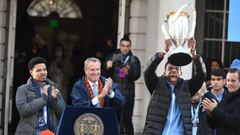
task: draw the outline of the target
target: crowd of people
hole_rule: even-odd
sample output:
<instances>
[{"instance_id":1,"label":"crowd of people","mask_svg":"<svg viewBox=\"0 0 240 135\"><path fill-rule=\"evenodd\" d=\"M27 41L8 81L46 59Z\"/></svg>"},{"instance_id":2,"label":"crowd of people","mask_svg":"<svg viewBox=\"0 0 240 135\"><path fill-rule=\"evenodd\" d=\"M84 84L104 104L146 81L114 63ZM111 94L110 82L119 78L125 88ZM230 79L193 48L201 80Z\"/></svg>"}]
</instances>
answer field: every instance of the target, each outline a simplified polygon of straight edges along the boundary
<instances>
[{"instance_id":1,"label":"crowd of people","mask_svg":"<svg viewBox=\"0 0 240 135\"><path fill-rule=\"evenodd\" d=\"M15 133L16 135L25 134L42 134L46 133L51 134L56 134L58 123L64 108L67 105L86 107L94 107L98 108L105 107L113 107L118 112L118 121L122 133L130 134L134 134L132 119L135 91L135 86L134 81L140 77L141 71L140 61L131 51L131 41L128 35L122 38L120 44L120 49L116 51L116 54L105 54L106 62L101 62L99 57L90 57L85 60L83 68L84 70L84 75L79 77L75 82L71 91L70 81L73 74L71 63L65 59L64 46L60 44L55 45L52 60L48 62L48 51L43 53L47 46L45 41L37 34L35 42L36 46L32 50L32 58L28 59L27 55L20 52L19 51L16 60L19 61L20 65L28 65L28 68L22 70L30 74L30 78L21 80L21 82L15 81L19 85L16 87L15 100L15 105L19 114L19 121ZM105 72L106 76L101 75L102 63L106 68ZM118 74L118 70L122 70L121 74ZM111 72L111 74L107 74L107 72ZM40 45L42 47L36 47ZM112 52L112 46L110 52ZM24 80L28 80L25 83Z\"/></svg>"},{"instance_id":2,"label":"crowd of people","mask_svg":"<svg viewBox=\"0 0 240 135\"><path fill-rule=\"evenodd\" d=\"M74 75L73 68L70 62L65 59L64 48L62 44L55 45L52 61L48 61L48 52L42 54L40 50L46 47L46 43L36 34L36 46L42 46L32 48L32 58L28 59L24 53L20 50L16 50L16 63L20 65L29 65L23 71L31 77L22 79L27 81L18 82L15 95L15 103L20 119L15 133L16 135L27 134L56 134L60 118L66 105L97 108L110 107L116 110L120 134L134 135L134 127L132 121L135 93L135 81L138 80L141 74L141 64L139 58L132 53L131 49L132 43L127 33L120 41L118 50L113 51L112 46L109 50L109 54L99 55L99 51L94 57L89 57L85 59L82 65L83 75L78 77L71 86L71 79ZM202 58L197 52L195 47L196 43L195 38L189 38L188 44L192 57L192 61L194 69L193 76L189 79L185 79L181 78L182 72L180 67L166 61L163 75L159 76L156 73L156 69L170 49L173 44L170 39L165 41L164 51L158 52L148 62L144 71L144 80L148 90L152 97L149 103L143 134L148 135L225 135L229 134L234 135L240 134L240 109L238 105L240 102L240 60L235 58L226 74L221 63L216 59L211 60L210 69L206 70L205 64Z\"/></svg>"}]
</instances>

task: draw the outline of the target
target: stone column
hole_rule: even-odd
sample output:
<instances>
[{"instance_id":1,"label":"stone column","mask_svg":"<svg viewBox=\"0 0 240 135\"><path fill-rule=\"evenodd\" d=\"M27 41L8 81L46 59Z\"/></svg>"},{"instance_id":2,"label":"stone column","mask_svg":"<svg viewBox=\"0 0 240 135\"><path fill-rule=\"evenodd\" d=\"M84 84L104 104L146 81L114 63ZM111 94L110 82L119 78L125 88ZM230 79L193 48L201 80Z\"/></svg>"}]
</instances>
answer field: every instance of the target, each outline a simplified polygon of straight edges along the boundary
<instances>
[{"instance_id":1,"label":"stone column","mask_svg":"<svg viewBox=\"0 0 240 135\"><path fill-rule=\"evenodd\" d=\"M4 129L3 131L4 125L3 123L4 119L4 102L5 104L4 99L5 87L6 77L5 79L6 67L5 69L6 65L5 59L6 51L5 53L6 47L6 41L7 31L6 24L7 8L7 4L6 0L0 0L0 122L0 134L3 134Z\"/></svg>"},{"instance_id":2,"label":"stone column","mask_svg":"<svg viewBox=\"0 0 240 135\"><path fill-rule=\"evenodd\" d=\"M131 48L133 53L137 56L138 56L141 62L141 71L143 72L146 59L145 58L145 50L148 46L146 45L147 27L147 19L148 19L147 15L148 5L147 6L148 2L147 0L132 0L130 4L129 28L129 30L130 34L131 33L130 37L132 41L132 46ZM141 134L144 126L146 113L146 109L148 104L145 100L148 93L149 92L145 90L146 88L144 87L146 87L144 83L143 74L141 74L141 77L135 83L136 87L135 88L135 101L133 119L134 128L135 134Z\"/></svg>"},{"instance_id":3,"label":"stone column","mask_svg":"<svg viewBox=\"0 0 240 135\"><path fill-rule=\"evenodd\" d=\"M12 90L13 82L13 76L14 56L15 39L16 21L16 14L17 0L0 0L0 110L1 108L0 115L0 125L0 134L8 135L8 123L10 119L11 105L14 100L12 100L10 94Z\"/></svg>"}]
</instances>

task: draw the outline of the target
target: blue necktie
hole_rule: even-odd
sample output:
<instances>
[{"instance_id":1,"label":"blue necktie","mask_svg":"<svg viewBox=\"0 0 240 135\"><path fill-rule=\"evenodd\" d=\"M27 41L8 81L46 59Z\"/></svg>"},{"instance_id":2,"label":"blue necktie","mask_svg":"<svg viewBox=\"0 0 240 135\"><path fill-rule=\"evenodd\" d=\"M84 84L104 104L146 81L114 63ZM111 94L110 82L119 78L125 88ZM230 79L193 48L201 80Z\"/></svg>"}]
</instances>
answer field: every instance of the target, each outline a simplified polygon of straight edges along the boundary
<instances>
[{"instance_id":1,"label":"blue necktie","mask_svg":"<svg viewBox=\"0 0 240 135\"><path fill-rule=\"evenodd\" d=\"M96 84L94 84L92 85L94 97L98 96L98 89ZM100 107L100 104L99 103L95 106Z\"/></svg>"}]
</instances>

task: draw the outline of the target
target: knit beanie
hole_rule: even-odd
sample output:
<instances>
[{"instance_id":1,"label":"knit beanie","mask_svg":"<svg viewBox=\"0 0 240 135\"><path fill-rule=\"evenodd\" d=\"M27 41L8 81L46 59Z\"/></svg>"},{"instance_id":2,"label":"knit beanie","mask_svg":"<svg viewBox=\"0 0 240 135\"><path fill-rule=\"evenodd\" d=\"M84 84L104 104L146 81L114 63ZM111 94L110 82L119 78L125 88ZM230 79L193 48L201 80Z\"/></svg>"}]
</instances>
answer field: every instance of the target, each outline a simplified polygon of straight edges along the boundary
<instances>
[{"instance_id":1,"label":"knit beanie","mask_svg":"<svg viewBox=\"0 0 240 135\"><path fill-rule=\"evenodd\" d=\"M230 68L235 68L240 69L240 60L239 59L235 59L232 61L232 65L231 63Z\"/></svg>"}]
</instances>

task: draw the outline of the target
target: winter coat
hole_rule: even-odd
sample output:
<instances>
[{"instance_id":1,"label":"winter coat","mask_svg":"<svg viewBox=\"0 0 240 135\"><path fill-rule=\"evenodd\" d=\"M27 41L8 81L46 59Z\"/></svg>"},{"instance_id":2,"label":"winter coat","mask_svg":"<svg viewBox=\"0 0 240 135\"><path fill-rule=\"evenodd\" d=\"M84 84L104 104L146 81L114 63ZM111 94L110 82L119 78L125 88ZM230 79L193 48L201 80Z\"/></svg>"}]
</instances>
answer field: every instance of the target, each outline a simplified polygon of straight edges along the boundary
<instances>
[{"instance_id":1,"label":"winter coat","mask_svg":"<svg viewBox=\"0 0 240 135\"><path fill-rule=\"evenodd\" d=\"M20 116L20 120L16 130L15 135L36 135L38 126L39 115L39 111L46 105L46 102L43 97L38 95L38 90L34 87L32 82L32 78L29 78L26 84L21 85L17 90L16 97L16 105ZM51 99L50 112L51 117L55 132L57 131L58 123L64 109L65 105L65 103L61 94L60 92L59 95L56 99ZM48 79L45 82L51 86L56 86L56 84L55 83ZM51 90L50 87L49 90Z\"/></svg>"},{"instance_id":2,"label":"winter coat","mask_svg":"<svg viewBox=\"0 0 240 135\"><path fill-rule=\"evenodd\" d=\"M134 56L131 51L126 55L121 54L120 50L116 50L118 51L112 55L112 56L107 59L109 60L110 58L113 62L113 67L106 72L111 72L111 75L110 75L114 81L115 82L118 84L118 88L124 96L132 98L136 97L135 96L135 81L140 78L141 73L141 69L140 60L139 61L138 57ZM120 69L122 69L128 65L128 69L127 67L128 72L125 77L119 77L121 73Z\"/></svg>"},{"instance_id":3,"label":"winter coat","mask_svg":"<svg viewBox=\"0 0 240 135\"><path fill-rule=\"evenodd\" d=\"M208 125L211 127L216 129L216 135L239 135L240 131L240 92L240 88L238 91L231 93L227 93L222 102L220 106L219 105L215 108L214 109L211 114L212 114L212 117L208 116Z\"/></svg>"},{"instance_id":4,"label":"winter coat","mask_svg":"<svg viewBox=\"0 0 240 135\"><path fill-rule=\"evenodd\" d=\"M147 65L146 69L144 73L144 77L146 85L149 91L152 95L148 108L147 113L146 121L143 133L143 135L158 135L162 134L164 128L166 123L167 116L171 101L171 93L169 90L169 84L164 76L158 76L155 72L156 68L163 59L157 52L151 59ZM184 127L184 135L192 135L191 107L191 98L201 87L205 79L205 66L200 56L198 55L192 60L196 67L196 74L189 80L184 80L180 78L178 79L177 83L174 88L174 92L176 96L176 102L178 103L181 115L182 122Z\"/></svg>"},{"instance_id":5,"label":"winter coat","mask_svg":"<svg viewBox=\"0 0 240 135\"><path fill-rule=\"evenodd\" d=\"M92 103L92 98L88 90L87 86L85 82L85 77L81 78L83 79L80 79L76 82L75 83L72 90L71 96L72 100L72 104L75 106L88 107L95 107ZM121 94L117 88L117 84L113 83L111 88L114 92L115 94L113 98L112 99L107 96L104 99L104 107L110 107L110 105L113 101L115 103L120 107L122 107L125 103L125 97L121 95ZM100 79L104 86L107 78L101 76Z\"/></svg>"}]
</instances>

